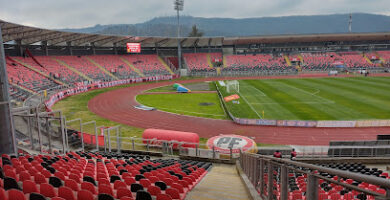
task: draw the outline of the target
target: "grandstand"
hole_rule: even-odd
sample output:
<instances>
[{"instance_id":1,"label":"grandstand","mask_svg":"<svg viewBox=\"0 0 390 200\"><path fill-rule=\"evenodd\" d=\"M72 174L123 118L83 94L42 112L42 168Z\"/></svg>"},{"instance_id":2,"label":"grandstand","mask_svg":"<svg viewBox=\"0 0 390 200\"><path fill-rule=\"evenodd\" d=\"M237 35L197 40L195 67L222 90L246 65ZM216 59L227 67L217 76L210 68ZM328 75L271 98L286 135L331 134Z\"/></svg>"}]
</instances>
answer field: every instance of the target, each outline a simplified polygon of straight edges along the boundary
<instances>
[{"instance_id":1,"label":"grandstand","mask_svg":"<svg viewBox=\"0 0 390 200\"><path fill-rule=\"evenodd\" d=\"M165 86L173 79L181 84L210 81L244 79L263 77L323 77L334 74L348 77L352 74L367 73L388 76L390 65L390 54L389 33L364 33L241 37L168 38L160 37L134 37L63 32L20 25L0 20L3 41L0 58L0 80L8 85L0 88L0 200L49 199L55 200L98 199L140 200L205 199L387 199L390 194L388 163L388 141L332 141L325 146L311 146L313 142L328 134L340 136L340 140L345 140L357 135L363 140L389 130L385 120L374 122L382 128L353 127L336 129L328 128L297 128L275 126L257 128L270 121L263 119L242 122L238 119L224 127L227 121L161 113L150 108L134 105L135 95L143 92L150 87ZM242 140L228 138L231 143L208 146L198 141L178 141L181 137L174 135L172 140L146 139L121 133L121 126L114 123L100 124L104 117L85 120L84 116L67 118L61 110L52 110L53 105L67 97L73 96L87 99L89 94L79 95L93 90L103 97L105 101L87 101L85 107L96 113L96 109L109 109L119 115L107 117L111 120L140 124L137 128L178 127L176 131L194 124L202 135L219 136L219 132L209 133L207 129L212 127L219 131L234 127L235 132L255 139L262 138L261 131L273 132L271 138L275 141L270 148L261 147L255 151L245 151L241 148L234 149L235 142ZM298 158L274 158L270 154L284 147L287 154L295 147L298 151ZM142 49L141 54L127 54L125 47L128 42L141 43ZM177 56L177 39L183 50L182 67ZM122 109L108 102L118 100L129 107ZM109 90L110 87L122 87L120 95ZM311 98L320 91L313 93L295 88ZM213 91L195 91L199 94L218 94ZM244 129L237 128L243 124L257 124ZM383 79L379 85L384 88L390 83ZM387 93L379 99L386 104ZM219 149L223 145L230 147L224 152ZM145 82L129 89L127 85ZM249 135L249 128L260 135ZM255 98L265 98L265 94L258 90L261 94ZM301 136L311 131L317 135ZM204 106L214 103L202 102ZM349 120L339 124L350 124ZM162 94L172 92L162 90ZM190 76L189 81L183 76Z\"/></svg>"}]
</instances>

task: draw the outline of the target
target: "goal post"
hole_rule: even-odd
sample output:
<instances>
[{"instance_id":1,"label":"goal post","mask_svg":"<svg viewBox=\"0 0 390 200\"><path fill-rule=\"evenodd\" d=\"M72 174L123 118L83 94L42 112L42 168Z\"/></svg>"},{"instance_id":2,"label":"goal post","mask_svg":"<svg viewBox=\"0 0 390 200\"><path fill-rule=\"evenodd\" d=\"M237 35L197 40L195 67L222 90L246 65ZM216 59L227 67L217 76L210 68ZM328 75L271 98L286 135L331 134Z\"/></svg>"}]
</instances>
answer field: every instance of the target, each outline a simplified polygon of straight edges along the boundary
<instances>
[{"instance_id":1,"label":"goal post","mask_svg":"<svg viewBox=\"0 0 390 200\"><path fill-rule=\"evenodd\" d=\"M226 90L228 93L239 92L239 81L235 80L231 81L226 81Z\"/></svg>"}]
</instances>

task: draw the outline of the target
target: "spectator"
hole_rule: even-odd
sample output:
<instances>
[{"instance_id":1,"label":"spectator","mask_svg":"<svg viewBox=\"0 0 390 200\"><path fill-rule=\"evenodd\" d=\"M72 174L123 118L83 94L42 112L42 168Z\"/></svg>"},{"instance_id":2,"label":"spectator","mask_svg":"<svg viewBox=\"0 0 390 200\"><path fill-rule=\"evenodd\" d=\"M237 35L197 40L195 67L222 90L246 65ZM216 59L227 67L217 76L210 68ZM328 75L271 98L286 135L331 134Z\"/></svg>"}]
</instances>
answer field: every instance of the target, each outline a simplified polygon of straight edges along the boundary
<instances>
[{"instance_id":1,"label":"spectator","mask_svg":"<svg viewBox=\"0 0 390 200\"><path fill-rule=\"evenodd\" d=\"M273 155L275 158L282 158L282 153L278 150L276 150Z\"/></svg>"},{"instance_id":2,"label":"spectator","mask_svg":"<svg viewBox=\"0 0 390 200\"><path fill-rule=\"evenodd\" d=\"M291 158L290 159L292 160L296 158L297 154L298 153L294 150L296 149L292 149L291 154Z\"/></svg>"}]
</instances>

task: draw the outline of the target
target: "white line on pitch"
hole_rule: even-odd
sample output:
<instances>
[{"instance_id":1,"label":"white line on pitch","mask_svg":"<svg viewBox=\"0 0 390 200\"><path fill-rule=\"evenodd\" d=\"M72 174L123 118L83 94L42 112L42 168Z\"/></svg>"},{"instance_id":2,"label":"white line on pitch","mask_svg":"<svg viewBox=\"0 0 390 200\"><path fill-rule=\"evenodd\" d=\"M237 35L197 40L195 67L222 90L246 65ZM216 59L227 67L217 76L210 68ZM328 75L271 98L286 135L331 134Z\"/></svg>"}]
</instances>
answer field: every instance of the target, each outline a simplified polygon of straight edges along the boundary
<instances>
[{"instance_id":1,"label":"white line on pitch","mask_svg":"<svg viewBox=\"0 0 390 200\"><path fill-rule=\"evenodd\" d=\"M260 93L261 93L261 96L267 96L265 93L253 86L249 85L248 86L245 85L240 87L242 87L246 88L244 87L248 88L249 88L249 87L254 89Z\"/></svg>"},{"instance_id":2,"label":"white line on pitch","mask_svg":"<svg viewBox=\"0 0 390 200\"><path fill-rule=\"evenodd\" d=\"M270 102L266 103L268 102L263 103L255 102L257 103L252 103L250 104L263 105L269 105L284 104L334 104L334 102L299 102L283 103L274 103Z\"/></svg>"},{"instance_id":3,"label":"white line on pitch","mask_svg":"<svg viewBox=\"0 0 390 200\"><path fill-rule=\"evenodd\" d=\"M324 100L328 102L334 103L335 102L328 99L324 98L320 96L314 95L316 94L311 93L299 88L283 83L279 83L281 82L277 83L278 84L282 84L288 87L298 90L302 92L311 95L309 96L314 96Z\"/></svg>"},{"instance_id":4,"label":"white line on pitch","mask_svg":"<svg viewBox=\"0 0 390 200\"><path fill-rule=\"evenodd\" d=\"M244 95L243 95L238 91L236 89L236 93L237 91L239 95L240 93L240 98L241 96L244 100L250 107L257 115L261 120L262 118L262 117L253 107L249 102L248 100L247 102L247 100Z\"/></svg>"}]
</instances>

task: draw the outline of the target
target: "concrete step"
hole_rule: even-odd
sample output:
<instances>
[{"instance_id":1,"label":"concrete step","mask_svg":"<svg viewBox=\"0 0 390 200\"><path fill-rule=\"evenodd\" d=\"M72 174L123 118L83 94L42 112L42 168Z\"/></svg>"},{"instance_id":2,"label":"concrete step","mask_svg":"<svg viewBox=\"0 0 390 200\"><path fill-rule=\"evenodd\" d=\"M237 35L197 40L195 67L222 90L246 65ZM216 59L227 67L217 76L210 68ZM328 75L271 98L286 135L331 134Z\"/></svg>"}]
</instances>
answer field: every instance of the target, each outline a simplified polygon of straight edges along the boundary
<instances>
[{"instance_id":1,"label":"concrete step","mask_svg":"<svg viewBox=\"0 0 390 200\"><path fill-rule=\"evenodd\" d=\"M214 164L211 170L195 188L186 196L186 200L241 200L246 200L250 199L249 195L246 190L245 186L237 172L235 165L221 164Z\"/></svg>"}]
</instances>

